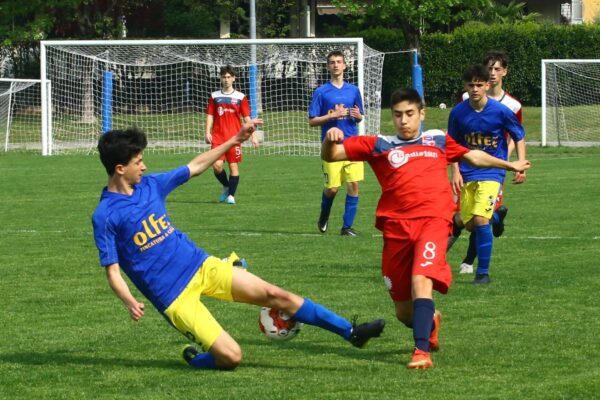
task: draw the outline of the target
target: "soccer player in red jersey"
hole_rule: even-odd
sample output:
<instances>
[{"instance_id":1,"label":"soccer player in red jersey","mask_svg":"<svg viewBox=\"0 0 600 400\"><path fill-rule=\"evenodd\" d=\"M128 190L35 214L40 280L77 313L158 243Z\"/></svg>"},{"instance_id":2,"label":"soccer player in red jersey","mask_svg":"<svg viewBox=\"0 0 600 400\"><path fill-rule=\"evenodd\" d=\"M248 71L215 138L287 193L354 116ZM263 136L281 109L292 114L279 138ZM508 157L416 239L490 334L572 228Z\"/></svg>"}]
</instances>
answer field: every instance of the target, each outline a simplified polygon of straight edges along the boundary
<instances>
[{"instance_id":1,"label":"soccer player in red jersey","mask_svg":"<svg viewBox=\"0 0 600 400\"><path fill-rule=\"evenodd\" d=\"M447 166L449 162L464 161L478 167L493 167L522 172L530 167L529 161L510 162L493 157L480 150L470 150L457 144L454 140L441 130L419 131L425 116L424 103L417 91L410 89L394 91L391 98L392 118L398 136L361 136L344 139L343 132L336 128L329 129L322 145L322 158L327 161L340 161L345 160L368 161L383 189L376 211L376 227L383 232L382 275L395 307L396 318L413 330L415 349L407 368L429 368L433 366L429 352L438 348L438 333L442 314L434 309L433 290L444 294L448 291L452 278L451 270L446 260L447 239L451 229L454 206L451 189L448 183Z\"/></svg>"},{"instance_id":2,"label":"soccer player in red jersey","mask_svg":"<svg viewBox=\"0 0 600 400\"><path fill-rule=\"evenodd\" d=\"M240 116L246 122L251 121L249 103L247 97L233 87L236 75L235 70L228 65L221 68L220 72L221 82L221 89L212 93L209 99L207 111L205 139L206 143L211 144L211 148L215 148L237 134L241 127ZM239 180L239 169L238 165L242 160L242 150L241 145L235 145L212 165L216 179L224 186L218 200L230 204L235 204L235 195ZM229 163L230 174L229 179L224 169L224 160ZM258 147L259 143L254 133L251 138L251 142L254 147Z\"/></svg>"}]
</instances>

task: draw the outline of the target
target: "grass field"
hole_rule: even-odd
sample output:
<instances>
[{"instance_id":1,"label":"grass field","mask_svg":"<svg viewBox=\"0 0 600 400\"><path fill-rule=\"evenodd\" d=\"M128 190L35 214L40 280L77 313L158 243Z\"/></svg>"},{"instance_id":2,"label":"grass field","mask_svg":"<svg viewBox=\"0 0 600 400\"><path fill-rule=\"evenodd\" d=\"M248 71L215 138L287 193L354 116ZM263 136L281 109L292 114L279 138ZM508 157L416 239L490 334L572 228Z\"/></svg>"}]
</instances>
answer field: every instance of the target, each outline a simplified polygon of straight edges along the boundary
<instances>
[{"instance_id":1,"label":"grass field","mask_svg":"<svg viewBox=\"0 0 600 400\"><path fill-rule=\"evenodd\" d=\"M600 149L544 149L531 146L529 152L533 165L526 185L507 185L505 202L510 209L505 235L495 241L491 272L493 283L483 288L471 285L472 276L456 275L449 295L435 298L445 317L440 334L441 351L434 354L435 369L427 371L409 371L405 367L412 350L412 333L394 319L392 306L380 275L381 234L372 227L379 188L369 168L364 182L356 225L361 237L339 237L343 201L335 201L329 233L320 236L315 228L321 192L319 160L313 157L246 157L235 207L215 203L219 190L210 172L183 186L169 197L168 204L173 222L210 253L225 257L233 249L249 261L250 270L273 282L322 303L348 318L358 313L362 320L384 317L388 322L383 336L359 351L335 335L307 326L295 340L285 343L270 342L259 333L257 307L206 300L214 315L241 344L245 359L235 372L193 371L182 362L179 352L186 341L149 306L143 319L135 324L109 288L97 260L90 220L106 178L96 156L44 157L19 153L0 155L1 263L0 296L0 399L393 399L597 399L600 392L600 324L598 312L600 237L598 172L600 168ZM188 156L145 155L151 172L186 163ZM467 247L465 234L448 255L455 271Z\"/></svg>"}]
</instances>

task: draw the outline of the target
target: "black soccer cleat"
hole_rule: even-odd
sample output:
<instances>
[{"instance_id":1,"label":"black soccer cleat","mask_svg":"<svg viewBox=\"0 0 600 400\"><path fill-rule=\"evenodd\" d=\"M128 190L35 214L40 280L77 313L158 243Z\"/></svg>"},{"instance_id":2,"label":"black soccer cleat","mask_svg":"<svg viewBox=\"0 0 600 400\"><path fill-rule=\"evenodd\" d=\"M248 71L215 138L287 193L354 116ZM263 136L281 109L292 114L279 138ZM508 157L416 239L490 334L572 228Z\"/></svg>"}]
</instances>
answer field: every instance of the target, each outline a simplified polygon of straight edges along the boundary
<instances>
[{"instance_id":1,"label":"black soccer cleat","mask_svg":"<svg viewBox=\"0 0 600 400\"><path fill-rule=\"evenodd\" d=\"M182 352L183 359L184 359L189 365L193 358L195 358L199 353L199 352L194 346L188 345L186 346L185 346Z\"/></svg>"},{"instance_id":2,"label":"black soccer cleat","mask_svg":"<svg viewBox=\"0 0 600 400\"><path fill-rule=\"evenodd\" d=\"M385 326L385 320L381 319L376 320L358 325L356 325L356 317L355 317L352 324L353 326L351 335L349 340L353 346L360 348L364 348L369 340L372 338L380 336Z\"/></svg>"},{"instance_id":3,"label":"black soccer cleat","mask_svg":"<svg viewBox=\"0 0 600 400\"><path fill-rule=\"evenodd\" d=\"M358 236L358 232L353 229L350 227L348 228L342 228L341 231L341 236Z\"/></svg>"},{"instance_id":4,"label":"black soccer cleat","mask_svg":"<svg viewBox=\"0 0 600 400\"><path fill-rule=\"evenodd\" d=\"M327 231L328 225L328 216L325 216L322 211L319 217L318 223L317 224L318 228L321 233L325 233Z\"/></svg>"},{"instance_id":5,"label":"black soccer cleat","mask_svg":"<svg viewBox=\"0 0 600 400\"><path fill-rule=\"evenodd\" d=\"M504 222L503 222L507 214L508 210L508 208L503 205L501 205L496 211L499 220L496 224L492 224L492 228L493 236L495 237L499 237L503 234L504 230Z\"/></svg>"},{"instance_id":6,"label":"black soccer cleat","mask_svg":"<svg viewBox=\"0 0 600 400\"><path fill-rule=\"evenodd\" d=\"M488 274L476 274L476 275L472 283L475 285L484 284L488 284L492 281L491 280Z\"/></svg>"}]
</instances>

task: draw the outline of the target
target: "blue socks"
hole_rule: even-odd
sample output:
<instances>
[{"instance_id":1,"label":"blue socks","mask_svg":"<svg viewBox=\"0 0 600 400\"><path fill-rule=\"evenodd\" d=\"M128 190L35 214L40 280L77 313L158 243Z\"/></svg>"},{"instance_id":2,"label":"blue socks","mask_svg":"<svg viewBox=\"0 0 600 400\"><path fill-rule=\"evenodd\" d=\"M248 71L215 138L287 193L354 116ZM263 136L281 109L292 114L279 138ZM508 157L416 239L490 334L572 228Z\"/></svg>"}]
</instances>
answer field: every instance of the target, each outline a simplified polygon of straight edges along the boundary
<instances>
[{"instance_id":1,"label":"blue socks","mask_svg":"<svg viewBox=\"0 0 600 400\"><path fill-rule=\"evenodd\" d=\"M347 194L345 200L345 210L343 216L343 228L348 228L352 227L357 211L358 204L359 200L359 196L351 196Z\"/></svg>"},{"instance_id":2,"label":"blue socks","mask_svg":"<svg viewBox=\"0 0 600 400\"><path fill-rule=\"evenodd\" d=\"M209 352L203 352L195 356L189 363L190 366L195 368L214 369L220 369L216 364L214 356Z\"/></svg>"},{"instance_id":3,"label":"blue socks","mask_svg":"<svg viewBox=\"0 0 600 400\"><path fill-rule=\"evenodd\" d=\"M293 317L297 321L322 328L337 334L348 340L352 332L352 325L350 322L321 305L313 302L306 297L302 306L298 310Z\"/></svg>"},{"instance_id":4,"label":"blue socks","mask_svg":"<svg viewBox=\"0 0 600 400\"><path fill-rule=\"evenodd\" d=\"M435 310L434 303L432 299L418 298L413 301L413 336L415 343L415 347L423 351L429 352L429 340L433 327L433 317Z\"/></svg>"},{"instance_id":5,"label":"blue socks","mask_svg":"<svg viewBox=\"0 0 600 400\"><path fill-rule=\"evenodd\" d=\"M230 176L229 181L229 194L232 196L234 196L239 182L239 176Z\"/></svg>"},{"instance_id":6,"label":"blue socks","mask_svg":"<svg viewBox=\"0 0 600 400\"><path fill-rule=\"evenodd\" d=\"M478 261L477 274L489 274L489 268L492 251L493 237L492 232L491 225L487 224L485 225L481 225L475 226L476 241L477 255Z\"/></svg>"}]
</instances>

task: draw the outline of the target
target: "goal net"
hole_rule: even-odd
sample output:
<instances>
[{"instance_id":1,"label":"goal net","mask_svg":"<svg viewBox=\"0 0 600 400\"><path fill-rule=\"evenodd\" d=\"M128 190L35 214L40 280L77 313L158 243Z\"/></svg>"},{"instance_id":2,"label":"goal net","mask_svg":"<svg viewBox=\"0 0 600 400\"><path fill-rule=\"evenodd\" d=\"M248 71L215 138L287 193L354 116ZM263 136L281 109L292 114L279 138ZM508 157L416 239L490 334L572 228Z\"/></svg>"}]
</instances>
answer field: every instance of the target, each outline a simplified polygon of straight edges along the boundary
<instances>
[{"instance_id":1,"label":"goal net","mask_svg":"<svg viewBox=\"0 0 600 400\"><path fill-rule=\"evenodd\" d=\"M219 67L230 65L236 69L237 75L234 87L248 96L254 116L265 120L258 135L262 142L258 152L262 154L317 155L320 147L320 127L310 128L308 122L308 111L313 91L330 78L326 68L326 55L333 50L340 50L345 54L347 65L345 79L361 89L365 111L365 122L361 123L361 131L371 135L379 132L381 95L381 76L384 54L365 46L360 38L352 39L298 39L129 41L42 41L42 80L52 81L52 104L47 133L49 154L71 151L93 152L101 132L111 129L121 129L134 125L147 132L150 151L174 153L197 152L204 144L206 109L210 93L220 89Z\"/></svg>"},{"instance_id":2,"label":"goal net","mask_svg":"<svg viewBox=\"0 0 600 400\"><path fill-rule=\"evenodd\" d=\"M40 80L10 79L2 78L0 81L0 135L3 139L1 144L4 152L19 150L42 150L41 103L41 99Z\"/></svg>"},{"instance_id":3,"label":"goal net","mask_svg":"<svg viewBox=\"0 0 600 400\"><path fill-rule=\"evenodd\" d=\"M585 146L600 146L600 133L597 128L600 124L600 60L542 60L542 145Z\"/></svg>"}]
</instances>

